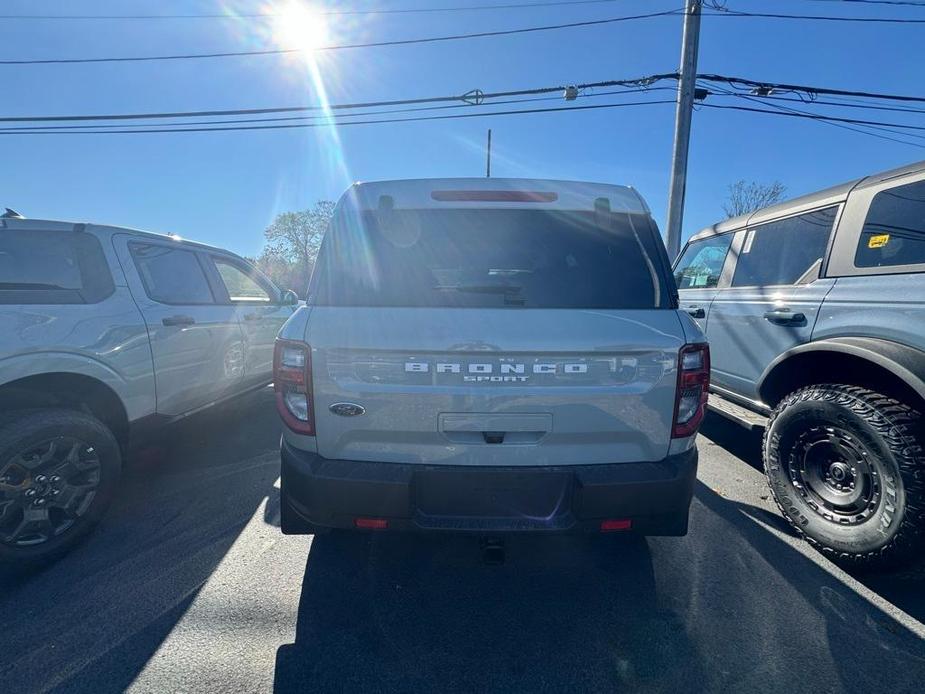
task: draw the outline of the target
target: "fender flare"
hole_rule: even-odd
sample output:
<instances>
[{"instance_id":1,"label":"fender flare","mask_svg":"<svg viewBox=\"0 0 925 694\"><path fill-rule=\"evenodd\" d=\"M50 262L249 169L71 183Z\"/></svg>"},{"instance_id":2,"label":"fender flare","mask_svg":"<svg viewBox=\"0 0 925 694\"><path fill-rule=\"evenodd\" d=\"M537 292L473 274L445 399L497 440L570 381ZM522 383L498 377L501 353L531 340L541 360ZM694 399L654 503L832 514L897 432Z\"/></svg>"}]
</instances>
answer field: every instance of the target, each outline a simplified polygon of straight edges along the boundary
<instances>
[{"instance_id":1,"label":"fender flare","mask_svg":"<svg viewBox=\"0 0 925 694\"><path fill-rule=\"evenodd\" d=\"M72 375L87 377L99 382L110 390L120 402L130 422L148 413L149 405L138 397L132 398L132 387L125 377L103 362L89 355L56 350L46 350L15 355L4 359L0 359L0 386L6 386L33 376L44 376L50 374ZM153 410L153 393L149 409ZM42 358L36 360L37 355Z\"/></svg>"},{"instance_id":2,"label":"fender flare","mask_svg":"<svg viewBox=\"0 0 925 694\"><path fill-rule=\"evenodd\" d=\"M852 355L873 363L901 379L925 401L925 350L884 339L867 337L835 337L809 342L798 346L781 354L771 362L758 380L758 392L764 402L766 400L768 379L773 375L775 369L792 357L801 354L817 352L833 352Z\"/></svg>"}]
</instances>

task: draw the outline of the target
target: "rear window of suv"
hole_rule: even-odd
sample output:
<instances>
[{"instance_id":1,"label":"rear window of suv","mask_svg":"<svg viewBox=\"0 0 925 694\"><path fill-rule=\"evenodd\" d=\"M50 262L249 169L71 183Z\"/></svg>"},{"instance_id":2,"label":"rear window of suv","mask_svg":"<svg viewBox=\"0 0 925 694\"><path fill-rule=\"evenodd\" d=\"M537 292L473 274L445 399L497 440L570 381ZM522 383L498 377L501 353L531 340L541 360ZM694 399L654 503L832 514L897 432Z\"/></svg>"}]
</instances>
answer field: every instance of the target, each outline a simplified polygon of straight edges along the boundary
<instances>
[{"instance_id":1,"label":"rear window of suv","mask_svg":"<svg viewBox=\"0 0 925 694\"><path fill-rule=\"evenodd\" d=\"M605 212L565 212L516 209L446 210L393 210L336 216L323 248L310 293L312 302L321 305L390 307L531 308L647 309L669 307L670 295L665 280L666 272L648 216Z\"/></svg>"},{"instance_id":2,"label":"rear window of suv","mask_svg":"<svg viewBox=\"0 0 925 694\"><path fill-rule=\"evenodd\" d=\"M108 297L113 291L113 280L99 241L92 235L78 231L50 231L31 229L0 229L0 304L65 304L94 303Z\"/></svg>"}]
</instances>

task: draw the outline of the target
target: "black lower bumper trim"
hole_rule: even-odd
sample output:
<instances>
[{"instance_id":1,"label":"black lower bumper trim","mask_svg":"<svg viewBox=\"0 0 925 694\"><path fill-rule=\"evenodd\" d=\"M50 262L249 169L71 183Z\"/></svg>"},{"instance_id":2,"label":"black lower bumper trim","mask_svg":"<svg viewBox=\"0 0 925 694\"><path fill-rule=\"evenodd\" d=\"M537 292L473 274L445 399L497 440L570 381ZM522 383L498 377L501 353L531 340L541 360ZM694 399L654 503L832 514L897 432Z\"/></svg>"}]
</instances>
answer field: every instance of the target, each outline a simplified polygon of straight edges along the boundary
<instances>
[{"instance_id":1,"label":"black lower bumper trim","mask_svg":"<svg viewBox=\"0 0 925 694\"><path fill-rule=\"evenodd\" d=\"M324 459L319 455L293 448L284 442L281 449L282 471L282 500L289 512L283 517L302 519L305 523L284 523L283 532L311 532L300 527L354 528L356 517L387 519L389 529L467 532L547 532L598 531L603 519L631 519L634 532L650 535L685 535L697 466L696 448L657 462L541 467L476 467L386 463Z\"/></svg>"}]
</instances>

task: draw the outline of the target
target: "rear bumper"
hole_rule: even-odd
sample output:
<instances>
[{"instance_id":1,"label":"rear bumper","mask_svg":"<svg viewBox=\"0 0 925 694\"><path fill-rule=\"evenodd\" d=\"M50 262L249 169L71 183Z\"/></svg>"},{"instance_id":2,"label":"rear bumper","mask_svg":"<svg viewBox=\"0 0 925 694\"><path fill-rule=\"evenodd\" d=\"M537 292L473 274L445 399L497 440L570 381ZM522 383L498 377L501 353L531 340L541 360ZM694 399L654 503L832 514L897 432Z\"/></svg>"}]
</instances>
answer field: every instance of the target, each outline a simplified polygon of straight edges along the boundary
<instances>
[{"instance_id":1,"label":"rear bumper","mask_svg":"<svg viewBox=\"0 0 925 694\"><path fill-rule=\"evenodd\" d=\"M294 448L284 441L281 448L281 487L284 516L325 528L354 528L357 517L386 519L390 530L477 532L599 532L602 519L630 519L632 531L646 535L685 535L698 461L696 448L658 462L585 465L554 467L471 467L333 460ZM284 523L283 532L300 532L297 523Z\"/></svg>"}]
</instances>

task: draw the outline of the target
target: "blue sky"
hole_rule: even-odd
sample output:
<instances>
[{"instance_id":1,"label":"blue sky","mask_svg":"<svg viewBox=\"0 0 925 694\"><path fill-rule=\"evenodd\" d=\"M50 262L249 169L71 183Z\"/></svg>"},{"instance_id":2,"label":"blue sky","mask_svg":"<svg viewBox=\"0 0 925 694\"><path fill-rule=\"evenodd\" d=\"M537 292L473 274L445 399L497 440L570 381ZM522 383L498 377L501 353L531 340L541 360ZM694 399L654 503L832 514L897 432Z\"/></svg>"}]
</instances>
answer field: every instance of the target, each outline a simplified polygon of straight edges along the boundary
<instances>
[{"instance_id":1,"label":"blue sky","mask_svg":"<svg viewBox=\"0 0 925 694\"><path fill-rule=\"evenodd\" d=\"M659 225L664 226L674 113L672 104L634 108L321 129L191 134L5 137L0 202L33 217L102 222L172 232L254 256L262 247L262 231L279 212L307 207L319 199L336 199L352 180L483 175L485 129L493 128L493 174L591 180L635 185L649 201ZM319 70L332 103L407 98L459 93L476 88L493 91L626 78L677 70L682 19L669 17L587 28L433 44L327 52L319 57ZM319 95L301 58L269 56L152 63L77 65L0 66L5 116L275 107L318 103ZM922 150L810 121L702 108L694 116L684 237L720 218L728 184L738 179L781 180L792 196L925 157ZM920 52L925 25L854 24L762 19L704 18L699 70L763 80L885 92L925 94ZM191 53L276 47L269 23L261 20L203 19L72 21L5 20L0 59ZM677 8L682 0L619 0L577 6L466 12L330 17L332 43L366 42L597 19ZM268 10L274 3L255 0L5 0L2 14L200 13ZM737 10L925 18L925 8L877 7L802 0L727 0ZM490 4L494 0L330 0L315 5L358 9ZM899 120L898 115L850 110L839 115ZM581 103L604 103L605 97Z\"/></svg>"}]
</instances>

